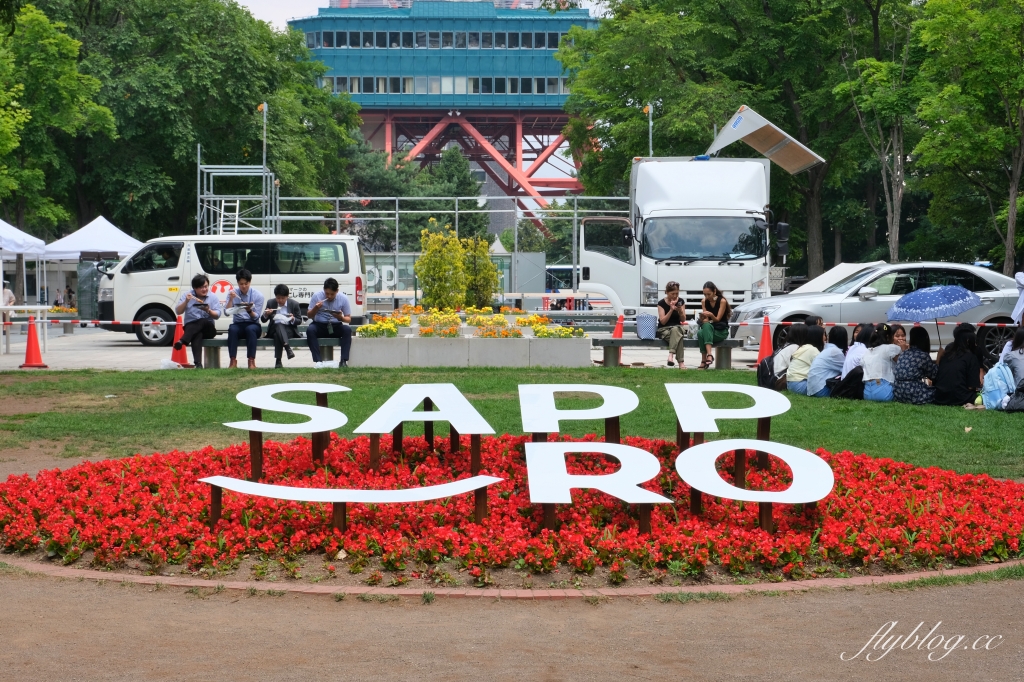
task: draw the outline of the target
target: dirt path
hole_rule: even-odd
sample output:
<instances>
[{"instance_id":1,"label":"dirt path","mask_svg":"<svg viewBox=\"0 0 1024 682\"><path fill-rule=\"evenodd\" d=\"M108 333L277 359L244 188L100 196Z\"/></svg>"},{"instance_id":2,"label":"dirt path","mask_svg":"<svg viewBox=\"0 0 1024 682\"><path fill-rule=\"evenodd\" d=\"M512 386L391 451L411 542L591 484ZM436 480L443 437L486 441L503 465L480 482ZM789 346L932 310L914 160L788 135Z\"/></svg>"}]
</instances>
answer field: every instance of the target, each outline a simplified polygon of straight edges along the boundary
<instances>
[{"instance_id":1,"label":"dirt path","mask_svg":"<svg viewBox=\"0 0 1024 682\"><path fill-rule=\"evenodd\" d=\"M894 592L869 588L682 604L620 598L596 604L569 602L483 602L475 600L440 600L429 606L412 600L383 604L309 596L250 596L227 592L200 597L178 590L61 580L8 571L0 573L0 678L23 680L251 680L408 680L412 679L639 680L799 679L816 680L1021 680L1023 616L1019 607L1022 585L1015 582ZM966 635L942 661L929 662L923 649L894 650L879 662L840 661L840 653L855 654L884 623L899 620L891 635L907 635L919 621L926 623L922 635L942 620L934 635ZM993 650L967 650L982 636L1003 635Z\"/></svg>"}]
</instances>

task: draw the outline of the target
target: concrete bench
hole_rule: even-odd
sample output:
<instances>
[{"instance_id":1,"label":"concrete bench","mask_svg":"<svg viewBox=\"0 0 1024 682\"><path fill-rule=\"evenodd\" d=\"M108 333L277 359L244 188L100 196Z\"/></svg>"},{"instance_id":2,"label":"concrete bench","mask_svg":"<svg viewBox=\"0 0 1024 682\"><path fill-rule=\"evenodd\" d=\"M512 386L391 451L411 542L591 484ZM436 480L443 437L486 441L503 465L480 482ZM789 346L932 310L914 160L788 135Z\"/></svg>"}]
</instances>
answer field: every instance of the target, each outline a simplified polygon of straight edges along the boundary
<instances>
[{"instance_id":1,"label":"concrete bench","mask_svg":"<svg viewBox=\"0 0 1024 682\"><path fill-rule=\"evenodd\" d=\"M227 336L210 339L204 339L202 344L203 350L203 359L204 367L211 369L218 369L222 367L221 363L220 350L228 346ZM334 347L340 346L340 340L335 338L325 338L319 340L321 358L325 361L334 361ZM272 338L259 338L257 342L257 348L273 348L274 344ZM301 341L302 350L306 348L306 341L305 336L293 338L293 341ZM240 339L239 348L244 351L245 341Z\"/></svg>"},{"instance_id":2,"label":"concrete bench","mask_svg":"<svg viewBox=\"0 0 1024 682\"><path fill-rule=\"evenodd\" d=\"M592 340L593 347L599 347L604 349L603 362L604 367L619 367L619 349L625 347L668 348L667 340L655 339L623 338L619 339L609 338L602 338ZM713 346L715 353L715 369L731 369L732 363L731 352L733 348L743 348L743 341L736 339L728 339ZM698 348L699 344L696 339L684 339L684 348Z\"/></svg>"}]
</instances>

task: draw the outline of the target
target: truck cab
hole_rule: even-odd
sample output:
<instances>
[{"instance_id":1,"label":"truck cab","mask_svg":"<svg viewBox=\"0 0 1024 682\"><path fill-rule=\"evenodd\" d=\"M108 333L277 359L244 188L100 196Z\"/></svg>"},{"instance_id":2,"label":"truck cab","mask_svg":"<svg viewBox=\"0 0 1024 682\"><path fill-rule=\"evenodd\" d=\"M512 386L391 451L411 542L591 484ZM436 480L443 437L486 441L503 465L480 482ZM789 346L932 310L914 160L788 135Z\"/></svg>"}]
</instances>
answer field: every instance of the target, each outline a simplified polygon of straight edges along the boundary
<instances>
[{"instance_id":1,"label":"truck cab","mask_svg":"<svg viewBox=\"0 0 1024 682\"><path fill-rule=\"evenodd\" d=\"M631 318L639 312L654 313L669 281L677 282L689 317L699 308L704 282L714 282L733 306L769 295L768 222L770 167L769 159L721 159L704 157L635 158L630 178L630 218L589 218L582 221L580 252L581 276L580 289L606 295L619 313Z\"/></svg>"}]
</instances>

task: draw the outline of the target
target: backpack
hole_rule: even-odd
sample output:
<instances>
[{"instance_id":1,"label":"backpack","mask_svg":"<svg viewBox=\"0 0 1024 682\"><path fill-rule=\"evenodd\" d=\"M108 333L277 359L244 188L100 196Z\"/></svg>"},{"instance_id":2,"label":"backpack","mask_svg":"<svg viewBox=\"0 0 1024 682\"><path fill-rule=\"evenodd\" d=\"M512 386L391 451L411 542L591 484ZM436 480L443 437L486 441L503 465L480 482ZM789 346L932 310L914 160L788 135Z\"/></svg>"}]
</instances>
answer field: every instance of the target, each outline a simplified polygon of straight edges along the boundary
<instances>
[{"instance_id":1,"label":"backpack","mask_svg":"<svg viewBox=\"0 0 1024 682\"><path fill-rule=\"evenodd\" d=\"M656 338L658 319L656 316L646 313L638 313L636 320L636 333L639 338L648 340Z\"/></svg>"},{"instance_id":2,"label":"backpack","mask_svg":"<svg viewBox=\"0 0 1024 682\"><path fill-rule=\"evenodd\" d=\"M766 357L758 364L756 372L757 376L757 385L764 388L775 389L776 379L774 372L774 354Z\"/></svg>"},{"instance_id":3,"label":"backpack","mask_svg":"<svg viewBox=\"0 0 1024 682\"><path fill-rule=\"evenodd\" d=\"M1024 379L1018 384L1017 384L1015 392L1010 397L1004 409L1005 412L1024 412Z\"/></svg>"},{"instance_id":4,"label":"backpack","mask_svg":"<svg viewBox=\"0 0 1024 682\"><path fill-rule=\"evenodd\" d=\"M863 384L863 368L859 366L854 368L847 374L846 378L840 381L831 392L831 397L858 400L863 400L864 385Z\"/></svg>"},{"instance_id":5,"label":"backpack","mask_svg":"<svg viewBox=\"0 0 1024 682\"><path fill-rule=\"evenodd\" d=\"M1004 362L997 362L985 375L981 396L986 410L1002 410L1007 397L1016 391L1012 371Z\"/></svg>"}]
</instances>

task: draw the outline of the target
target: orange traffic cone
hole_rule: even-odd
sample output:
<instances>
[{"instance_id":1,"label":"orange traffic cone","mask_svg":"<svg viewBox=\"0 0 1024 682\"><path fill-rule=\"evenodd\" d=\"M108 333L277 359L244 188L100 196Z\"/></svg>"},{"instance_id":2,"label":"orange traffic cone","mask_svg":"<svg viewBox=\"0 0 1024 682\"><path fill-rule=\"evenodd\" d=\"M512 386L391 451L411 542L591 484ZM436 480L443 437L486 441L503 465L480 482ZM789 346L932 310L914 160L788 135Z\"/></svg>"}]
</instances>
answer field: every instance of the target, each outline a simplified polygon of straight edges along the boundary
<instances>
[{"instance_id":1,"label":"orange traffic cone","mask_svg":"<svg viewBox=\"0 0 1024 682\"><path fill-rule=\"evenodd\" d=\"M621 339L623 335L624 315L619 315L613 331L612 338ZM622 348L618 347L618 363L621 367L622 362L621 361Z\"/></svg>"},{"instance_id":2,"label":"orange traffic cone","mask_svg":"<svg viewBox=\"0 0 1024 682\"><path fill-rule=\"evenodd\" d=\"M181 349L173 349L172 345L172 353L171 360L185 368L190 368L194 366L189 363L187 351L183 345ZM175 325L174 342L176 343L183 337L183 325L182 318L179 314L177 317L177 325Z\"/></svg>"},{"instance_id":3,"label":"orange traffic cone","mask_svg":"<svg viewBox=\"0 0 1024 682\"><path fill-rule=\"evenodd\" d=\"M19 366L21 368L48 368L42 361L35 324L34 316L30 316L28 323L28 331L25 363Z\"/></svg>"},{"instance_id":4,"label":"orange traffic cone","mask_svg":"<svg viewBox=\"0 0 1024 682\"><path fill-rule=\"evenodd\" d=\"M768 317L765 315L763 322L758 358L757 359L758 365L763 360L773 354L773 347Z\"/></svg>"}]
</instances>

